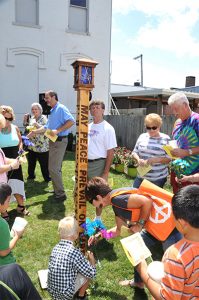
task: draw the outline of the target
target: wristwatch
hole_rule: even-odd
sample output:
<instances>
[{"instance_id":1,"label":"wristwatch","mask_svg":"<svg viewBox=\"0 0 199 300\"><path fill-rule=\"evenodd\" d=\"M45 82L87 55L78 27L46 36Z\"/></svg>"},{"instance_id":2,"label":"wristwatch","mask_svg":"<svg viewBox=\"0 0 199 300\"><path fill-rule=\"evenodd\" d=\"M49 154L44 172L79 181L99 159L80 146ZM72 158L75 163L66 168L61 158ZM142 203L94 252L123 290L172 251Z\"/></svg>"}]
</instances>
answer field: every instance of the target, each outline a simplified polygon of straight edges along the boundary
<instances>
[{"instance_id":1,"label":"wristwatch","mask_svg":"<svg viewBox=\"0 0 199 300\"><path fill-rule=\"evenodd\" d=\"M140 219L138 222L138 224L140 224L143 228L146 222L144 219Z\"/></svg>"},{"instance_id":2,"label":"wristwatch","mask_svg":"<svg viewBox=\"0 0 199 300\"><path fill-rule=\"evenodd\" d=\"M190 156L194 154L193 153L192 149L188 149L188 152Z\"/></svg>"}]
</instances>

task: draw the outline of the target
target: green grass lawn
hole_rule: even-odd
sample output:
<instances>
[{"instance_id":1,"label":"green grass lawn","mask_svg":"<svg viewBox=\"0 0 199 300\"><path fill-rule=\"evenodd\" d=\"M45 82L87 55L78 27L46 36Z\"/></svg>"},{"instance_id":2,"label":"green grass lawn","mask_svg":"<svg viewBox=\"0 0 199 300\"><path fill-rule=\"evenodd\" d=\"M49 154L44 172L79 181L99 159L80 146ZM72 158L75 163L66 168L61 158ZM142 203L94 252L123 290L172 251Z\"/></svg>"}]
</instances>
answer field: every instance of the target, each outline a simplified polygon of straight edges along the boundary
<instances>
[{"instance_id":1,"label":"green grass lawn","mask_svg":"<svg viewBox=\"0 0 199 300\"><path fill-rule=\"evenodd\" d=\"M28 273L42 297L42 299L50 299L48 292L40 288L37 273L38 270L47 268L49 256L53 248L59 239L57 229L59 220L68 214L74 213L74 201L73 196L74 182L72 178L75 173L74 153L67 153L63 166L63 174L65 189L69 199L62 204L56 204L52 202L53 196L48 191L51 187L43 181L39 165L37 165L37 175L35 181L31 181L26 182L27 174L27 164L23 167L27 200L26 204L31 214L27 219L29 223L22 239L18 243L14 250L17 261ZM138 299L142 300L147 299L147 295L143 292L139 292L129 287L122 287L118 285L119 280L127 278L132 278L133 272L133 268L123 251L120 243L120 239L116 238L108 241L103 240L99 242L96 248L96 255L100 263L97 264L97 277L90 287L90 294L89 299L110 299L115 300ZM132 185L132 179L128 177L124 174L120 174L113 171L109 174L113 179L113 188L115 188ZM111 207L107 207L103 212L102 217L104 223L108 229L114 225L114 215ZM16 215L16 204L12 203L9 210L11 218L10 224L11 226ZM87 205L87 216L92 219L96 212L91 205Z\"/></svg>"}]
</instances>

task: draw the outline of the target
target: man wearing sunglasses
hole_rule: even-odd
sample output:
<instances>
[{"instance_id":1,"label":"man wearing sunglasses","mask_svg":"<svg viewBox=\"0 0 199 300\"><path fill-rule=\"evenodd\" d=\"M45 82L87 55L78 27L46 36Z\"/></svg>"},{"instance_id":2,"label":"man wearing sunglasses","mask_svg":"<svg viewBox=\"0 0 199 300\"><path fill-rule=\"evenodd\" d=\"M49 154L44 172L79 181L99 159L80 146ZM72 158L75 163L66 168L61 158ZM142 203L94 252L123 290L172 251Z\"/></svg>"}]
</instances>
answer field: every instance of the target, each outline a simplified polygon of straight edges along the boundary
<instances>
[{"instance_id":1,"label":"man wearing sunglasses","mask_svg":"<svg viewBox=\"0 0 199 300\"><path fill-rule=\"evenodd\" d=\"M150 166L151 168L146 174L142 176L138 175L135 179L133 185L134 188L139 188L140 184L142 183L143 179L146 179L160 187L163 187L167 180L168 172L168 164L171 160L164 150L162 145L166 145L169 143L170 137L164 133L160 132L160 128L162 124L162 119L158 114L152 113L146 116L144 122L146 133L141 134L138 139L134 148L133 153L132 153L137 160L139 165L143 167Z\"/></svg>"}]
</instances>

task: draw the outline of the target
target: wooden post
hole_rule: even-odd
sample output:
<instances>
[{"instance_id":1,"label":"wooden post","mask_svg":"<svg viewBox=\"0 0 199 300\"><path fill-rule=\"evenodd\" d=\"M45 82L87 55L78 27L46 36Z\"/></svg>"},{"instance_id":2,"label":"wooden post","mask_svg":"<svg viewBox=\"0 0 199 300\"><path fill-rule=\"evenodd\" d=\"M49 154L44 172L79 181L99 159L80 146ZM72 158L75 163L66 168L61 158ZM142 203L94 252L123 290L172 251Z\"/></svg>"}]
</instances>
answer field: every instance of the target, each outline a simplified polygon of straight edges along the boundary
<instances>
[{"instance_id":1,"label":"wooden post","mask_svg":"<svg viewBox=\"0 0 199 300\"><path fill-rule=\"evenodd\" d=\"M87 181L88 155L88 127L89 105L89 95L94 86L94 69L98 62L91 61L86 59L80 59L75 61L72 65L74 69L74 87L77 92L77 107L76 130L76 159L75 182L75 210L76 218L78 222L79 226L79 246L84 254L86 250L86 238L82 234L84 230L81 226L86 220L86 211L85 188Z\"/></svg>"},{"instance_id":2,"label":"wooden post","mask_svg":"<svg viewBox=\"0 0 199 300\"><path fill-rule=\"evenodd\" d=\"M163 106L162 99L162 95L158 95L157 98L157 115L158 113L161 117L163 114Z\"/></svg>"}]
</instances>

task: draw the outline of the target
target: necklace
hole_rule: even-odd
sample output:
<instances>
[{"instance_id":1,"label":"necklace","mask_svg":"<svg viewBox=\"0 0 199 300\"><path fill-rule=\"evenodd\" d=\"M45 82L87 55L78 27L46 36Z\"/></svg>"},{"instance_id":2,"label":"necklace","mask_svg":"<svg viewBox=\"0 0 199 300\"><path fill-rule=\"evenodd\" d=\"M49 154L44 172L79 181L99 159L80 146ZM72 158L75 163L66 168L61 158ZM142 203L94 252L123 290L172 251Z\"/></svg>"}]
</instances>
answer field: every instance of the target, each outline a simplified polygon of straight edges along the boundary
<instances>
[{"instance_id":1,"label":"necklace","mask_svg":"<svg viewBox=\"0 0 199 300\"><path fill-rule=\"evenodd\" d=\"M11 132L11 128L7 127L3 128L2 128L1 132L3 133L1 134L9 134Z\"/></svg>"}]
</instances>

